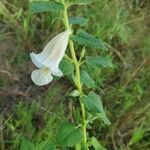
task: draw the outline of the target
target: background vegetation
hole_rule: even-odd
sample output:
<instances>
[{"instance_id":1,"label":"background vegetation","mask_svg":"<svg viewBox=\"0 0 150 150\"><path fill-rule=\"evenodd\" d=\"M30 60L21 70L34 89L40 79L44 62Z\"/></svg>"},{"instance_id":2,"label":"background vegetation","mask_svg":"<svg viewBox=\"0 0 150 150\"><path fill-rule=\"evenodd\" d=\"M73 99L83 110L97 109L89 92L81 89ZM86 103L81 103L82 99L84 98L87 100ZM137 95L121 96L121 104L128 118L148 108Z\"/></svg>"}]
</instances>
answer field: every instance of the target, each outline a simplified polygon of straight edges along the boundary
<instances>
[{"instance_id":1,"label":"background vegetation","mask_svg":"<svg viewBox=\"0 0 150 150\"><path fill-rule=\"evenodd\" d=\"M109 150L150 150L150 66L150 16L149 12L150 6L150 2L147 0L102 0L104 1L85 7L74 7L70 11L70 16L75 15L89 18L89 25L86 30L104 41L109 50L114 67L110 69L100 68L96 71L90 70L92 76L96 81L99 88L95 91L101 95L107 115L111 122L110 127L99 121L95 121L94 125L88 127L89 133L97 138L101 144ZM22 149L32 150L32 145L36 145L37 149L42 150L43 143L53 140L53 136L56 134L60 124L66 118L72 121L74 113L73 103L77 103L73 99L68 96L72 88L71 82L64 77L58 80L53 81L50 85L42 87L38 87L33 84L30 78L30 74L34 67L29 57L29 53L34 50L40 51L48 40L58 33L64 30L61 19L56 17L56 14L46 13L35 15L34 16L30 13L28 1L20 0L1 0L0 3L0 113L0 150L13 150ZM87 53L97 53L97 51L91 48Z\"/></svg>"}]
</instances>

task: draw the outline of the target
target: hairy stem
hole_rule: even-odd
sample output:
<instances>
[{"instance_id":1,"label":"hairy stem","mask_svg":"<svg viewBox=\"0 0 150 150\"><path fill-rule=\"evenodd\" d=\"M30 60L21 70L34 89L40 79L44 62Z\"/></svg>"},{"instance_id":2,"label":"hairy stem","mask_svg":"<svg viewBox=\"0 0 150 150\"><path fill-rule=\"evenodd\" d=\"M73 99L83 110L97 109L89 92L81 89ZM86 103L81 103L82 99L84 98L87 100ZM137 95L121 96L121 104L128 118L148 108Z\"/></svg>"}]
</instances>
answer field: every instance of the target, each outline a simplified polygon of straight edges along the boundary
<instances>
[{"instance_id":1,"label":"hairy stem","mask_svg":"<svg viewBox=\"0 0 150 150\"><path fill-rule=\"evenodd\" d=\"M70 38L69 42L69 46L71 53L72 58L73 60L76 72L76 84L75 82L78 91L81 93L82 93L82 87L80 77L80 65L78 60L77 59L74 47L74 44L72 40ZM85 108L82 102L80 100L80 104L82 113L82 128L84 139L83 138L83 143L86 147L87 140L86 129L86 119ZM61 0L61 1L63 4L65 8L63 13L64 21L65 29L67 30L71 30L71 28L69 24L67 9L67 4L66 6L65 0Z\"/></svg>"}]
</instances>

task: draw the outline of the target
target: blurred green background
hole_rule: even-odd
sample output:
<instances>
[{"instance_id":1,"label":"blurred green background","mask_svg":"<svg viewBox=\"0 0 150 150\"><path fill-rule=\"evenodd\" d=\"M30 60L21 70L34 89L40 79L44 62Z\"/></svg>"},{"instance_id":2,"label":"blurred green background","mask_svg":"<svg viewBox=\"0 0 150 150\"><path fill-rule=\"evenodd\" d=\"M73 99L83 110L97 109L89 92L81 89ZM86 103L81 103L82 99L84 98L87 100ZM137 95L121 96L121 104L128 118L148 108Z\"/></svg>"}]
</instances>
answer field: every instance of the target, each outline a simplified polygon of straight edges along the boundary
<instances>
[{"instance_id":1,"label":"blurred green background","mask_svg":"<svg viewBox=\"0 0 150 150\"><path fill-rule=\"evenodd\" d=\"M110 69L100 69L95 72L91 71L91 75L97 82L99 86L97 93L101 96L108 116L112 124L108 127L99 121L95 121L94 126L88 128L89 133L94 136L109 150L150 150L150 54L150 0L104 0L88 6L74 6L69 11L69 16L82 16L90 19L89 24L86 30L95 35L95 37L103 39L109 50L114 67ZM58 14L47 13L32 15L29 9L29 2L26 0L0 0L0 150L18 150L22 139L23 138L36 145L45 140L51 140L56 133L61 122L67 119L72 120L73 116L73 105L75 102L68 96L73 87L69 80L65 77L56 80L47 86L39 87L33 84L30 78L30 74L34 67L28 54L32 51L40 51L48 40L58 33L64 30L61 18L58 18ZM93 49L89 49L87 53L98 53Z\"/></svg>"}]
</instances>

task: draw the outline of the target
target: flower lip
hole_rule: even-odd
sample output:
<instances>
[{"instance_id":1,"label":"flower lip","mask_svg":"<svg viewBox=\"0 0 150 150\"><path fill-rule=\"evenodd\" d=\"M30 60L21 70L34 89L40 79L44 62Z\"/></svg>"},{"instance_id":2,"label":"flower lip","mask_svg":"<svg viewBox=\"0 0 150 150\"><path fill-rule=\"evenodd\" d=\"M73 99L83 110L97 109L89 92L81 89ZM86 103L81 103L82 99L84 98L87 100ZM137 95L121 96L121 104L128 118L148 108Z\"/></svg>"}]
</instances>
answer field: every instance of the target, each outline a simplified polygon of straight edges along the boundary
<instances>
[{"instance_id":1,"label":"flower lip","mask_svg":"<svg viewBox=\"0 0 150 150\"><path fill-rule=\"evenodd\" d=\"M47 68L42 68L40 69L39 69L32 71L31 76L32 81L36 84L36 85L41 86L45 85L49 83L53 80L53 78L51 74L51 71Z\"/></svg>"}]
</instances>

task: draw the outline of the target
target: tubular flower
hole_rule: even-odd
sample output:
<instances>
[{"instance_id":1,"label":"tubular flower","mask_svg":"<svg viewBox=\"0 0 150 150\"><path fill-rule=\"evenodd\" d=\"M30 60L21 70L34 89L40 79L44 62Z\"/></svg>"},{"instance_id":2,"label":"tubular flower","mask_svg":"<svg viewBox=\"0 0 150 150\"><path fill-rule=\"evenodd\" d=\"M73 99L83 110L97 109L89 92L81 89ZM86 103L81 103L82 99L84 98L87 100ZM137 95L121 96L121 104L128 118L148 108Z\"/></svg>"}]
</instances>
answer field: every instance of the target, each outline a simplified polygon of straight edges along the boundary
<instances>
[{"instance_id":1,"label":"tubular flower","mask_svg":"<svg viewBox=\"0 0 150 150\"><path fill-rule=\"evenodd\" d=\"M38 54L32 53L34 52L30 53L30 56L33 63L38 69L37 69L33 71L32 70L31 77L32 80L36 85L41 86L45 85L51 82L53 79L52 75L54 75L60 77L64 74L62 72L59 68L59 64L63 57L68 44L70 31L68 30L66 31L61 33L56 36L49 42L47 44L44 48L42 52Z\"/></svg>"}]
</instances>

